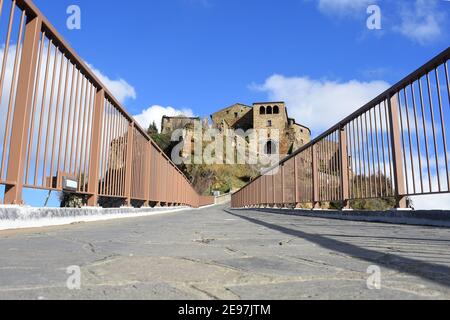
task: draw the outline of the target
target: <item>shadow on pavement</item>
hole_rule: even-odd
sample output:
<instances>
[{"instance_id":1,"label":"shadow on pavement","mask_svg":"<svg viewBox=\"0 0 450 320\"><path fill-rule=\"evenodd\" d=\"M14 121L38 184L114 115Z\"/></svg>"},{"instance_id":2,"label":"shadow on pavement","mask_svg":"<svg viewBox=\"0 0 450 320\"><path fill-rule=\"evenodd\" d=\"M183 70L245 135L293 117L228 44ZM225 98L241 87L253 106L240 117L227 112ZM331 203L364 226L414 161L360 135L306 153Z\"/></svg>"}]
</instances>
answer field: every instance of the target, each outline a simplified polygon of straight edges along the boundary
<instances>
[{"instance_id":1,"label":"shadow on pavement","mask_svg":"<svg viewBox=\"0 0 450 320\"><path fill-rule=\"evenodd\" d=\"M274 230L309 241L329 250L343 253L351 257L367 261L374 264L422 278L450 288L450 268L445 266L422 261L404 257L388 253L384 253L369 249L364 248L351 244L322 236L324 235L310 234L305 232L284 227L246 216L224 209L224 211L234 216L265 227Z\"/></svg>"}]
</instances>

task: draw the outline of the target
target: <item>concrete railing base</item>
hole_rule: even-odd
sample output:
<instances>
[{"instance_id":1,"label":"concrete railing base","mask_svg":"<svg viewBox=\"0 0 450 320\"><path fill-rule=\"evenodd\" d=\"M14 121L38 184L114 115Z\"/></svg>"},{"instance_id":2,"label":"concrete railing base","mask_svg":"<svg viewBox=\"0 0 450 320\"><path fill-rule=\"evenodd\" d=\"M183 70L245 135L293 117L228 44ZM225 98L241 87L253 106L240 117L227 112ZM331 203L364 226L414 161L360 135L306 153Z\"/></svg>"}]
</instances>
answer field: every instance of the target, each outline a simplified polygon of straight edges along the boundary
<instances>
[{"instance_id":1,"label":"concrete railing base","mask_svg":"<svg viewBox=\"0 0 450 320\"><path fill-rule=\"evenodd\" d=\"M359 221L379 223L399 224L404 225L413 225L450 228L450 211L438 210L430 211L396 210L371 212L367 211L345 210L341 211L327 210L316 210L294 209L285 210L275 209L269 209L257 209L255 211L284 214L288 214L313 218L320 218L341 220L354 221Z\"/></svg>"}]
</instances>

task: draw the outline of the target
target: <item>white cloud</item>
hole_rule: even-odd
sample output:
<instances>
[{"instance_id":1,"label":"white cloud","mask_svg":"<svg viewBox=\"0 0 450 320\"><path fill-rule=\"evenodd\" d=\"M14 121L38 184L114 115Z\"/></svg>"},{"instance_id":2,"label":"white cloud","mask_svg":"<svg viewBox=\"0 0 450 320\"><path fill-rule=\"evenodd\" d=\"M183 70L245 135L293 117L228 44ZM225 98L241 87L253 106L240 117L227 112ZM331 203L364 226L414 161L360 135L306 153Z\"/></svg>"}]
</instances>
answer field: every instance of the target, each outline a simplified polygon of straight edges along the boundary
<instances>
[{"instance_id":1,"label":"white cloud","mask_svg":"<svg viewBox=\"0 0 450 320\"><path fill-rule=\"evenodd\" d=\"M376 3L376 0L318 0L318 8L321 12L329 15L346 16L355 16L359 14L363 17L365 17L367 7L372 4Z\"/></svg>"},{"instance_id":2,"label":"white cloud","mask_svg":"<svg viewBox=\"0 0 450 320\"><path fill-rule=\"evenodd\" d=\"M134 117L139 124L144 128L148 128L154 121L160 131L161 129L161 122L163 116L179 116L181 115L191 117L195 116L191 109L184 109L178 110L174 108L170 107L163 107L158 105L154 105L147 109L142 111L140 115L135 115Z\"/></svg>"},{"instance_id":3,"label":"white cloud","mask_svg":"<svg viewBox=\"0 0 450 320\"><path fill-rule=\"evenodd\" d=\"M394 27L394 30L410 39L418 42L421 44L426 44L435 40L441 36L443 32L442 30L442 26L446 19L446 14L443 12L438 10L438 0L416 0L413 4L411 3L401 5L399 16L401 21L400 25Z\"/></svg>"},{"instance_id":4,"label":"white cloud","mask_svg":"<svg viewBox=\"0 0 450 320\"><path fill-rule=\"evenodd\" d=\"M90 68L99 79L108 89L120 103L124 103L128 98L135 100L137 96L136 93L135 88L128 83L122 78L116 79L115 80L111 79L93 66L88 63L87 64Z\"/></svg>"},{"instance_id":5,"label":"white cloud","mask_svg":"<svg viewBox=\"0 0 450 320\"><path fill-rule=\"evenodd\" d=\"M264 84L252 86L259 91L266 92L270 100L280 101L286 101L290 116L295 118L298 122L310 127L314 131L318 133L327 129L369 102L378 95L391 86L387 82L381 81L362 82L355 80L343 82L324 80L314 80L307 77L287 77L280 75L274 75L266 80Z\"/></svg>"}]
</instances>

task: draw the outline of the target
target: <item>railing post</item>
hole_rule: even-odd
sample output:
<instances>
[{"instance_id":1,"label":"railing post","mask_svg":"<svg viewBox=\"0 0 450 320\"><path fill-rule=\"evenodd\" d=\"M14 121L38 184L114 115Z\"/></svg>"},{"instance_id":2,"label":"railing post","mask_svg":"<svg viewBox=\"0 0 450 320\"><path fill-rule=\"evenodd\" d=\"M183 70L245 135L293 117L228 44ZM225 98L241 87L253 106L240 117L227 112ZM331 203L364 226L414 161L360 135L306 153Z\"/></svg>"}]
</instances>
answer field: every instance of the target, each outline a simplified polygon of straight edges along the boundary
<instances>
[{"instance_id":1,"label":"railing post","mask_svg":"<svg viewBox=\"0 0 450 320\"><path fill-rule=\"evenodd\" d=\"M133 153L134 135L134 123L130 123L128 127L127 140L126 156L125 187L125 194L126 202L127 206L131 206L131 194L132 172Z\"/></svg>"},{"instance_id":2,"label":"railing post","mask_svg":"<svg viewBox=\"0 0 450 320\"><path fill-rule=\"evenodd\" d=\"M28 16L25 28L25 33L23 42L22 55L20 63L20 70L18 78L18 83L16 95L16 100L13 118L10 144L7 177L7 182L4 199L5 204L23 204L22 196L23 186L24 162L26 154L32 99L34 91L34 82L37 70L36 69L38 57L39 43L41 34L42 22L40 16L32 17Z\"/></svg>"},{"instance_id":3,"label":"railing post","mask_svg":"<svg viewBox=\"0 0 450 320\"><path fill-rule=\"evenodd\" d=\"M340 154L340 160L341 166L340 170L341 174L340 178L341 182L341 196L343 204L343 209L348 209L349 207L349 159L347 143L347 136L345 127L342 127L339 132Z\"/></svg>"},{"instance_id":4,"label":"railing post","mask_svg":"<svg viewBox=\"0 0 450 320\"><path fill-rule=\"evenodd\" d=\"M393 173L395 190L396 202L396 208L402 209L407 207L407 203L405 195L406 193L406 189L404 175L404 171L402 161L403 156L401 146L401 134L399 126L400 119L399 114L399 104L398 95L397 93L392 96L388 97L389 115L389 119L391 131L390 138L391 138L392 154L393 168L394 172Z\"/></svg>"},{"instance_id":5,"label":"railing post","mask_svg":"<svg viewBox=\"0 0 450 320\"><path fill-rule=\"evenodd\" d=\"M151 156L152 158L151 151L151 143L149 140L149 142L145 144L146 148L146 156L144 160L145 162L145 176L143 180L144 182L144 192L146 201L145 202L143 206L148 207L150 203L150 187L149 183L151 179Z\"/></svg>"},{"instance_id":6,"label":"railing post","mask_svg":"<svg viewBox=\"0 0 450 320\"><path fill-rule=\"evenodd\" d=\"M275 175L272 171L271 177L272 177L271 181L272 179L272 186L273 200L271 206L274 207L276 206L276 186Z\"/></svg>"},{"instance_id":7,"label":"railing post","mask_svg":"<svg viewBox=\"0 0 450 320\"><path fill-rule=\"evenodd\" d=\"M299 176L298 171L298 156L295 156L294 159L294 185L295 203L295 207L298 208L300 207L300 200L299 187L298 180Z\"/></svg>"},{"instance_id":8,"label":"railing post","mask_svg":"<svg viewBox=\"0 0 450 320\"><path fill-rule=\"evenodd\" d=\"M282 164L281 167L281 184L282 202L281 207L283 208L285 205L285 186L284 171L284 164Z\"/></svg>"},{"instance_id":9,"label":"railing post","mask_svg":"<svg viewBox=\"0 0 450 320\"><path fill-rule=\"evenodd\" d=\"M97 91L95 98L93 115L92 132L92 137L90 150L89 169L88 188L88 192L90 195L88 201L88 206L94 207L98 205L99 179L99 164L100 156L101 142L103 127L103 117L104 109L105 93L103 88Z\"/></svg>"},{"instance_id":10,"label":"railing post","mask_svg":"<svg viewBox=\"0 0 450 320\"><path fill-rule=\"evenodd\" d=\"M312 149L312 157L313 187L313 208L318 208L320 199L319 198L319 178L318 171L317 150L317 146L313 144Z\"/></svg>"}]
</instances>

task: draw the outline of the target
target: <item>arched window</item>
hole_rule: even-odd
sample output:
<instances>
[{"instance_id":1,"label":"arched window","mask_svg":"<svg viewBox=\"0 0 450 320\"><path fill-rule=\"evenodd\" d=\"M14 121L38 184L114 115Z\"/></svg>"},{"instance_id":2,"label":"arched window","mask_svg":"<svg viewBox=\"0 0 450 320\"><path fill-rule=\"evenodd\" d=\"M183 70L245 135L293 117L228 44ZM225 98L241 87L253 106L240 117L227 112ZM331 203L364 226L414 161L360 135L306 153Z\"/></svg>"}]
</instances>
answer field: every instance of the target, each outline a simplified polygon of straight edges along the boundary
<instances>
[{"instance_id":1,"label":"arched window","mask_svg":"<svg viewBox=\"0 0 450 320\"><path fill-rule=\"evenodd\" d=\"M273 110L273 114L279 114L280 112L280 110L278 106L274 106Z\"/></svg>"},{"instance_id":2,"label":"arched window","mask_svg":"<svg viewBox=\"0 0 450 320\"><path fill-rule=\"evenodd\" d=\"M278 148L276 142L272 141L274 140L269 140L266 144L264 150L264 151L266 155L273 155L277 153Z\"/></svg>"},{"instance_id":3,"label":"arched window","mask_svg":"<svg viewBox=\"0 0 450 320\"><path fill-rule=\"evenodd\" d=\"M270 106L266 108L268 109L267 110L266 114L270 115L273 114L273 110L271 106Z\"/></svg>"},{"instance_id":4,"label":"arched window","mask_svg":"<svg viewBox=\"0 0 450 320\"><path fill-rule=\"evenodd\" d=\"M266 110L264 106L261 106L260 109L260 115L265 115L266 114Z\"/></svg>"}]
</instances>

